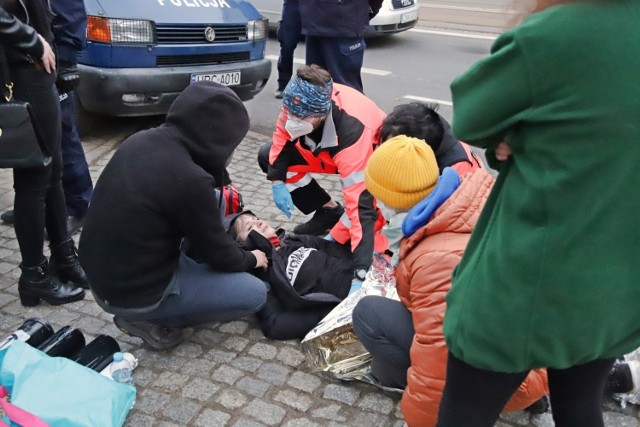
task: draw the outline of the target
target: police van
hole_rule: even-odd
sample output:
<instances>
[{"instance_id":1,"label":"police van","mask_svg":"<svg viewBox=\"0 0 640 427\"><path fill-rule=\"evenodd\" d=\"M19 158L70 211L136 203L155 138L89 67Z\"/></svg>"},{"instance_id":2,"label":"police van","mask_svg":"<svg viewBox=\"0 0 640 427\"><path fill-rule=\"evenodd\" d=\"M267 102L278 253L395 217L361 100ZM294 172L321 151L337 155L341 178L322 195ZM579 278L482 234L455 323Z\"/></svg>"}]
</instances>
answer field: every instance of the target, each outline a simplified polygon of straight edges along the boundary
<instances>
[{"instance_id":1,"label":"police van","mask_svg":"<svg viewBox=\"0 0 640 427\"><path fill-rule=\"evenodd\" d=\"M263 89L271 73L271 62L264 57L269 22L248 2L239 0L85 0L87 15L87 46L78 59L81 82L76 93L80 120L87 117L86 112L118 116L132 116L165 114L176 97L187 85L200 80L209 80L231 87L243 101L250 99Z\"/></svg>"}]
</instances>

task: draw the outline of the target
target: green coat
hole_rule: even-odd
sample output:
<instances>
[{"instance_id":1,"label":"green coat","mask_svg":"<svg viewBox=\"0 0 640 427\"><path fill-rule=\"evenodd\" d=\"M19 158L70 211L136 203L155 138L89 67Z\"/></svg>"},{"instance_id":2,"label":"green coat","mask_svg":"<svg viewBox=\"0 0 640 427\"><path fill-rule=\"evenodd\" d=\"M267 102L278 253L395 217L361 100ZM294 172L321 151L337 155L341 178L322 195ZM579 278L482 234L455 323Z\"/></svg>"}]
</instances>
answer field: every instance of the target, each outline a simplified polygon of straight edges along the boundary
<instances>
[{"instance_id":1,"label":"green coat","mask_svg":"<svg viewBox=\"0 0 640 427\"><path fill-rule=\"evenodd\" d=\"M601 358L618 356L640 347L640 0L609 0L560 5L530 16L523 24L498 38L489 57L480 61L452 83L455 136L473 145L487 148L488 159L501 170L496 183L461 261L454 273L452 289L448 295L444 330L450 351L458 358L474 366L499 372L518 372L537 367L563 368ZM511 159L501 164L492 157L496 144L503 139L514 150Z\"/></svg>"}]
</instances>

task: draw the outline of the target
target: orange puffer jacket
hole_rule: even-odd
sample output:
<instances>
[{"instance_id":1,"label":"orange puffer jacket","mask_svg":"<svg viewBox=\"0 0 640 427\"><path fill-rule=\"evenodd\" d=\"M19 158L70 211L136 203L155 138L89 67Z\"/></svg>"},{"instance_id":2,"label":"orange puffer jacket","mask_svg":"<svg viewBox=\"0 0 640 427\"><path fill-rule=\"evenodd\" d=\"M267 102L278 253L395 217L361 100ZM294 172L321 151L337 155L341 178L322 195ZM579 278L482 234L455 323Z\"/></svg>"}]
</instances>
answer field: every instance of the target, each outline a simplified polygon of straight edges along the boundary
<instances>
[{"instance_id":1,"label":"orange puffer jacket","mask_svg":"<svg viewBox=\"0 0 640 427\"><path fill-rule=\"evenodd\" d=\"M411 364L407 376L408 384L402 397L401 410L409 427L426 427L435 425L446 376L447 350L442 328L445 311L445 294L450 290L452 271L459 262L494 181L493 177L482 168L463 177L461 185L435 212L429 222L413 234L402 241L400 249L400 261L395 271L398 292L402 301L412 314L415 333L410 352ZM548 392L546 370L533 370L528 376L505 407L505 411L522 410L536 401Z\"/></svg>"}]
</instances>

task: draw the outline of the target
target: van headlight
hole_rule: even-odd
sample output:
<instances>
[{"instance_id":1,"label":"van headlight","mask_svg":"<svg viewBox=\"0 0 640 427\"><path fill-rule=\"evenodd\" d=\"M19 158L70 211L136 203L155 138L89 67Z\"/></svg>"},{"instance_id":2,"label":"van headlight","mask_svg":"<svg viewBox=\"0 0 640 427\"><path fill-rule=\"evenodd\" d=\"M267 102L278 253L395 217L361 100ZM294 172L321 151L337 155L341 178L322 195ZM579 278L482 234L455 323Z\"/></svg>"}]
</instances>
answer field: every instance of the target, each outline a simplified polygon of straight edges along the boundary
<instances>
[{"instance_id":1,"label":"van headlight","mask_svg":"<svg viewBox=\"0 0 640 427\"><path fill-rule=\"evenodd\" d=\"M107 18L95 16L88 16L87 23L87 40L90 41L117 44L153 44L155 40L154 33L154 26L151 21Z\"/></svg>"},{"instance_id":2,"label":"van headlight","mask_svg":"<svg viewBox=\"0 0 640 427\"><path fill-rule=\"evenodd\" d=\"M259 40L266 39L268 34L268 19L261 19L259 20L249 20L247 24L247 32L248 40Z\"/></svg>"}]
</instances>

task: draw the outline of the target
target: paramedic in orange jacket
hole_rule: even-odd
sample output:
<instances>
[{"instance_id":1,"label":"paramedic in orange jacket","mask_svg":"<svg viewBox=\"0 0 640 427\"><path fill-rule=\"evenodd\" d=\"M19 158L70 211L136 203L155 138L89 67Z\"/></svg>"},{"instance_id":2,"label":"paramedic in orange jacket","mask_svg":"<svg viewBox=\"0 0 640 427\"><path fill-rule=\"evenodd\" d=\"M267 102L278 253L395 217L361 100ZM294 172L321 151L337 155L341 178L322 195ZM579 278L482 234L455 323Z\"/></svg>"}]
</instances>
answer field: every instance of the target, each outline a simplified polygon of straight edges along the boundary
<instances>
[{"instance_id":1,"label":"paramedic in orange jacket","mask_svg":"<svg viewBox=\"0 0 640 427\"><path fill-rule=\"evenodd\" d=\"M294 233L323 235L330 228L330 238L341 244L349 244L354 255L353 262L354 278L362 280L372 261L373 251L384 252L387 246L386 239L379 231L384 224L384 218L378 212L373 198L364 186L364 170L376 142L376 132L385 116L384 112L360 92L344 85L333 83L328 72L317 65L299 67L283 94L283 109L278 118L272 141L261 148L258 158L261 167L273 185L274 202L289 218L295 204L304 214L316 212L310 221L293 229ZM327 174L339 174L345 209L338 203L310 176L311 172Z\"/></svg>"},{"instance_id":2,"label":"paramedic in orange jacket","mask_svg":"<svg viewBox=\"0 0 640 427\"><path fill-rule=\"evenodd\" d=\"M367 188L377 199L378 205L390 223L382 230L389 237L390 249L394 252L395 274L398 293L401 301L375 296L366 296L358 302L353 313L353 326L359 339L372 355L372 373L382 385L404 389L401 405L402 413L409 427L431 427L435 425L446 376L447 352L442 326L446 305L445 296L451 285L452 271L459 262L481 210L493 185L494 179L485 169L479 169L462 177L451 167L445 168L440 176L433 150L424 141L404 136L395 136L379 146L367 165L365 181ZM504 408L505 411L523 410L540 399L548 390L545 370L532 370ZM404 236L400 242L398 235Z\"/></svg>"}]
</instances>

